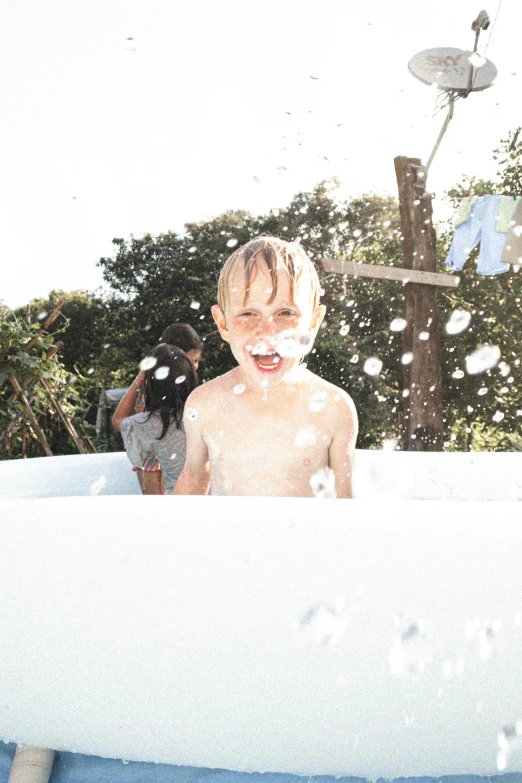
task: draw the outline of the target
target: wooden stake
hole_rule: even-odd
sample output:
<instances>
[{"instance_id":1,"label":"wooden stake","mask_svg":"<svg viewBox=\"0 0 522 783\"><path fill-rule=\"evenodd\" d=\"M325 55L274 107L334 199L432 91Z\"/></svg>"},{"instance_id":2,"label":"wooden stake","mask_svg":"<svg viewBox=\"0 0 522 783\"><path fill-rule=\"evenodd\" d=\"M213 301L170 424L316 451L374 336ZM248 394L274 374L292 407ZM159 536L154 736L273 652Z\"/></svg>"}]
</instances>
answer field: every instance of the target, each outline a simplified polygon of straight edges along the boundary
<instances>
[{"instance_id":1,"label":"wooden stake","mask_svg":"<svg viewBox=\"0 0 522 783\"><path fill-rule=\"evenodd\" d=\"M405 364L403 374L404 400L403 438L405 450L420 451L439 451L443 449L443 415L441 377L441 351L435 286L419 283L407 283L405 287L404 316L407 325L403 333L403 352L413 354L412 363ZM398 185L405 269L431 273L436 273L436 238L432 220L432 209L431 198L425 189L424 170L419 159L398 156L394 161Z\"/></svg>"},{"instance_id":2,"label":"wooden stake","mask_svg":"<svg viewBox=\"0 0 522 783\"><path fill-rule=\"evenodd\" d=\"M46 319L41 326L37 331L32 339L28 342L24 348L24 351L27 352L33 347L38 340L40 336L56 319L60 313L62 308L64 305L66 300L63 298L52 312Z\"/></svg>"},{"instance_id":3,"label":"wooden stake","mask_svg":"<svg viewBox=\"0 0 522 783\"><path fill-rule=\"evenodd\" d=\"M44 378L40 378L39 380L41 384L47 392L52 403L80 453L85 454L89 453L75 429L73 423L67 415L60 402L54 395L49 383Z\"/></svg>"},{"instance_id":4,"label":"wooden stake","mask_svg":"<svg viewBox=\"0 0 522 783\"><path fill-rule=\"evenodd\" d=\"M14 390L21 401L32 428L44 451L47 456L53 456L52 452L49 447L47 441L43 432L39 426L26 397L16 378L13 374L9 374L9 380Z\"/></svg>"}]
</instances>

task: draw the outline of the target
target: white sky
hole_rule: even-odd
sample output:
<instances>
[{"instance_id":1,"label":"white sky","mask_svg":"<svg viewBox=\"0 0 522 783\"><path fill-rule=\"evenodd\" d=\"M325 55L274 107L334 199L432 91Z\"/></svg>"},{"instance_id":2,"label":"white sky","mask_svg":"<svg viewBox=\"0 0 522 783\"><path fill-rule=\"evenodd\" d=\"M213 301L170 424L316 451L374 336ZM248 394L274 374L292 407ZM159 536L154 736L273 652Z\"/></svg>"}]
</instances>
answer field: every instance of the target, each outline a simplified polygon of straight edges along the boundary
<instances>
[{"instance_id":1,"label":"white sky","mask_svg":"<svg viewBox=\"0 0 522 783\"><path fill-rule=\"evenodd\" d=\"M191 0L88 0L20 0L3 6L0 29L0 98L2 107L0 201L3 229L0 269L0 299L13 308L54 289L96 288L102 281L96 263L102 255L112 255L112 238L182 229L185 222L204 220L227 209L243 208L258 212L285 205L295 193L335 174L341 179L344 196L363 192L396 193L393 159L396 155L419 156L426 162L444 119L445 110L433 117L434 91L414 79L407 70L408 59L419 50L441 46L472 49L474 37L470 27L485 0L396 0L299 2L295 0ZM522 121L522 46L522 3L518 0L501 0L496 26L490 36L500 0L489 0L490 29L481 34L480 48L500 71L494 87L456 103L455 115L430 172L429 187L440 195L463 174L492 175L491 149Z\"/></svg>"}]
</instances>

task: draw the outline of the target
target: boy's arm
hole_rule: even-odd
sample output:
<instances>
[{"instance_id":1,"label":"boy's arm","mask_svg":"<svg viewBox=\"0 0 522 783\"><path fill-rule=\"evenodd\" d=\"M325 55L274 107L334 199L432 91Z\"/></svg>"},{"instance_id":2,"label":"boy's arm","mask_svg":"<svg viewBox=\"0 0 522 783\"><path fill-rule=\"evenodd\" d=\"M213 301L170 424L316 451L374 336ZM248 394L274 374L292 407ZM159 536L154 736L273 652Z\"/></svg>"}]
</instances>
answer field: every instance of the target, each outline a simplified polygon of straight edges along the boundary
<instances>
[{"instance_id":1,"label":"boy's arm","mask_svg":"<svg viewBox=\"0 0 522 783\"><path fill-rule=\"evenodd\" d=\"M194 420L193 400L192 394L187 401L183 422L187 440L186 458L184 468L176 482L174 490L174 495L207 495L210 483L210 477L208 451L203 435L201 419L199 415Z\"/></svg>"},{"instance_id":2,"label":"boy's arm","mask_svg":"<svg viewBox=\"0 0 522 783\"><path fill-rule=\"evenodd\" d=\"M333 431L334 435L329 450L329 466L334 471L336 495L339 498L353 498L352 481L356 441L358 432L358 422L356 410L352 399L345 393L341 393L341 399L332 406L334 413Z\"/></svg>"}]
</instances>

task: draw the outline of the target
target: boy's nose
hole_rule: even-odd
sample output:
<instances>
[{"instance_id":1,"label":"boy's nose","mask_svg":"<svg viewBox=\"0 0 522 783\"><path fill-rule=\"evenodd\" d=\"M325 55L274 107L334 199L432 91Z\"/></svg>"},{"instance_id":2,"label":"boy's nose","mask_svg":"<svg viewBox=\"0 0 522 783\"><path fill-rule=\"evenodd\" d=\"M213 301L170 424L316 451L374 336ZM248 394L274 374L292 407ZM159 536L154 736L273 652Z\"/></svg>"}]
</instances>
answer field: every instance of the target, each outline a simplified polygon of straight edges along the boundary
<instances>
[{"instance_id":1,"label":"boy's nose","mask_svg":"<svg viewBox=\"0 0 522 783\"><path fill-rule=\"evenodd\" d=\"M257 332L259 336L263 336L270 337L274 335L277 330L274 318L272 316L268 316L268 317L261 319L258 324L258 328Z\"/></svg>"}]
</instances>

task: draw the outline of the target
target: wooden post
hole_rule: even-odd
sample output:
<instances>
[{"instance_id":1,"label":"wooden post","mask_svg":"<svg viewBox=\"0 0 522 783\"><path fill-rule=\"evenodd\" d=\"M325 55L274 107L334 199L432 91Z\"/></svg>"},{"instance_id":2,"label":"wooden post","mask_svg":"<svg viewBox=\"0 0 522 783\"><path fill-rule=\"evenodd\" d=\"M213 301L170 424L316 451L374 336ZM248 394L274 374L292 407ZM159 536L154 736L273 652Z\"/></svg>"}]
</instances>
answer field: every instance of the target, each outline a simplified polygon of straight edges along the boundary
<instances>
[{"instance_id":1,"label":"wooden post","mask_svg":"<svg viewBox=\"0 0 522 783\"><path fill-rule=\"evenodd\" d=\"M55 754L54 750L35 747L30 746L24 747L17 746L12 764L8 783L48 783L52 770Z\"/></svg>"},{"instance_id":2,"label":"wooden post","mask_svg":"<svg viewBox=\"0 0 522 783\"><path fill-rule=\"evenodd\" d=\"M404 450L421 451L441 451L443 447L443 431L440 336L436 303L437 287L430 285L412 282L405 284L404 318L408 324L403 333L403 353L414 355L411 363L404 364L403 377L404 399L403 436ZM394 161L398 185L405 268L433 274L436 270L436 238L432 220L432 208L431 197L425 188L425 172L419 159L398 156Z\"/></svg>"}]
</instances>

